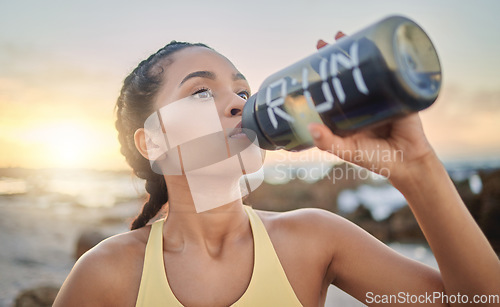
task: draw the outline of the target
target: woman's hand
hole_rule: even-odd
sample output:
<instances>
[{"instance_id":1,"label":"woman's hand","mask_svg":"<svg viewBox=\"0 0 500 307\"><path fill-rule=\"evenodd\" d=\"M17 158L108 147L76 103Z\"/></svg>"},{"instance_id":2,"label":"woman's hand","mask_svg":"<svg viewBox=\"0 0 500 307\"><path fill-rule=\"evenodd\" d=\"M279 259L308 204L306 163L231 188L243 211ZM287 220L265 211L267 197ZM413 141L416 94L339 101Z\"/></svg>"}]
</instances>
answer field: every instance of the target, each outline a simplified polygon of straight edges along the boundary
<instances>
[{"instance_id":1,"label":"woman's hand","mask_svg":"<svg viewBox=\"0 0 500 307\"><path fill-rule=\"evenodd\" d=\"M329 128L324 125L318 124L310 124L309 129L314 140L316 146L320 149L327 151L336 155L344 160L368 169L391 179L395 179L403 177L410 171L416 167L423 158L431 157L435 158L434 152L426 138L423 129L418 113L414 113L374 128L365 129L346 137L334 135ZM317 46L318 49L322 48L328 44L324 40L319 40ZM334 38L338 39L346 35L339 31Z\"/></svg>"},{"instance_id":2,"label":"woman's hand","mask_svg":"<svg viewBox=\"0 0 500 307\"><path fill-rule=\"evenodd\" d=\"M391 122L372 129L366 129L349 136L345 137L334 135L327 126L319 124L310 124L309 128L315 144L318 148L334 154L344 160L355 164L387 177L392 180L403 177L410 171L414 169L422 159L435 156L432 148L425 137L419 116L415 113L402 118L396 119Z\"/></svg>"}]
</instances>

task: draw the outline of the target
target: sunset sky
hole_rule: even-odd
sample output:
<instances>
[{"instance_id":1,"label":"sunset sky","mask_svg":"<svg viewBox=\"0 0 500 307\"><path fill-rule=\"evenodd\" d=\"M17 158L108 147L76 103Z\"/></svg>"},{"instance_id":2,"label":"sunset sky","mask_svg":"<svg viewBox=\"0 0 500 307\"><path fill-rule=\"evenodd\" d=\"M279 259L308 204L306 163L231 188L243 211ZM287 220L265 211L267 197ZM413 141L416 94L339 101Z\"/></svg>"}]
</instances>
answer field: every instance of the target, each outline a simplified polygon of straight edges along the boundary
<instances>
[{"instance_id":1,"label":"sunset sky","mask_svg":"<svg viewBox=\"0 0 500 307\"><path fill-rule=\"evenodd\" d=\"M425 131L442 160L459 159L500 158L500 10L500 1L434 1L335 1L329 0L179 1L102 1L51 1L19 0L0 3L0 167L16 166L37 168L56 167L78 167L104 169L120 169L127 166L120 155L114 124L113 108L124 78L139 62L172 40L204 42L229 58L247 78L254 92L267 76L313 53L318 37L331 42L337 30L352 33L384 17L394 14L404 15L419 23L432 39L441 59L444 80L441 95L431 108L422 112Z\"/></svg>"}]
</instances>

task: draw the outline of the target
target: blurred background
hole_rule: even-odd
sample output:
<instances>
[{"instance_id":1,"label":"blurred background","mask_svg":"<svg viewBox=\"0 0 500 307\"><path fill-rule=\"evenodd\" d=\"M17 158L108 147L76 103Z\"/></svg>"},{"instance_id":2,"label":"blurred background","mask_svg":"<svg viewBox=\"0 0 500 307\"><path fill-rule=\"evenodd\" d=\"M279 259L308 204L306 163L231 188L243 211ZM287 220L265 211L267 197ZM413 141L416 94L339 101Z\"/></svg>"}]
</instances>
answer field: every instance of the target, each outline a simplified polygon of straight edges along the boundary
<instances>
[{"instance_id":1,"label":"blurred background","mask_svg":"<svg viewBox=\"0 0 500 307\"><path fill-rule=\"evenodd\" d=\"M120 153L114 125L114 105L124 79L138 63L172 40L206 43L229 58L247 78L254 93L267 76L313 53L319 37L331 43L337 30L352 33L388 15L399 14L413 19L429 34L440 56L444 79L441 95L433 106L421 113L426 133L472 213L498 252L500 237L499 225L500 157L500 22L498 18L500 2L494 0L472 1L347 1L300 0L278 1L119 1L46 1L0 1L0 245L0 307L30 301L37 307L49 302L81 253L103 238L126 230L144 199L144 183L130 175L130 171ZM401 194L389 185L385 179L360 170L333 157L313 149L302 153L272 152L267 155L265 167L266 182L246 200L256 208L279 211L305 207L324 208L347 217L403 254L435 266L435 262ZM326 304L361 305L333 286Z\"/></svg>"}]
</instances>

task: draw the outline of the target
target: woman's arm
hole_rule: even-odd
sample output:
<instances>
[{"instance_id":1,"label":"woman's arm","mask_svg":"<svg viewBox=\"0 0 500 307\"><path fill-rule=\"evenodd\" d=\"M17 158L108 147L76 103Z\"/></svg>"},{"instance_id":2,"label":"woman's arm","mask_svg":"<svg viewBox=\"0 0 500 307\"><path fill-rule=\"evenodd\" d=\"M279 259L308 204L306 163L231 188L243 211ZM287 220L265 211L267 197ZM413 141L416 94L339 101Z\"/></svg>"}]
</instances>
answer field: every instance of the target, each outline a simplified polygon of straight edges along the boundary
<instances>
[{"instance_id":1,"label":"woman's arm","mask_svg":"<svg viewBox=\"0 0 500 307\"><path fill-rule=\"evenodd\" d=\"M434 254L439 266L446 292L455 294L459 293L471 296L478 294L500 294L500 261L489 243L472 217L459 195L445 169L434 153L407 167L396 177L390 178L391 183L405 196Z\"/></svg>"},{"instance_id":2,"label":"woman's arm","mask_svg":"<svg viewBox=\"0 0 500 307\"><path fill-rule=\"evenodd\" d=\"M496 295L500 294L500 262L487 240L480 230L460 198L445 169L438 159L424 135L418 114L412 114L376 129L363 131L344 138L334 135L325 125L311 124L310 130L317 146L340 157L388 177L391 182L406 198L437 260L441 275L443 289L447 295L468 295L469 299L479 294ZM407 264L398 260L389 252L378 247L363 238L358 241L366 242L367 246L359 248L361 252L373 252L382 257L390 257L394 262L394 266L383 258L378 268L366 267L369 275L383 268L386 272L380 271L381 275L386 275L401 281L401 285L408 285L408 276L403 276L401 272L409 273L404 268ZM434 285L428 289L439 289L431 272L423 274L428 277L415 276L415 285L430 277L434 280ZM341 270L352 261L348 259L340 266ZM415 274L420 270L416 267L410 269L410 274ZM376 157L393 157L380 162ZM374 287L381 287L374 279ZM386 280L393 288L395 283ZM387 291L395 290L388 286ZM381 280L387 279L382 276Z\"/></svg>"}]
</instances>

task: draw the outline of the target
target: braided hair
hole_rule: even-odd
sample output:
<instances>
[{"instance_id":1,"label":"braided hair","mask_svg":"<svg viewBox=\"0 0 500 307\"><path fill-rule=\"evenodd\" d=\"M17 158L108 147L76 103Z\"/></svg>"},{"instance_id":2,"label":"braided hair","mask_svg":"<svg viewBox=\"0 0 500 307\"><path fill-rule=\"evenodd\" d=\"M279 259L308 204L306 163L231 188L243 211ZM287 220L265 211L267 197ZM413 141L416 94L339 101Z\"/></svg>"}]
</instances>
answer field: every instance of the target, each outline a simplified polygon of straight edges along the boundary
<instances>
[{"instance_id":1,"label":"braided hair","mask_svg":"<svg viewBox=\"0 0 500 307\"><path fill-rule=\"evenodd\" d=\"M135 146L134 137L135 131L143 126L148 116L154 112L154 100L162 84L164 71L168 65L172 63L170 56L175 52L190 47L200 47L211 48L203 44L172 41L142 62L126 77L115 107L117 119L114 125L118 131L118 137L121 147L121 151L136 176L146 180L145 187L149 196L141 211L131 224L132 230L145 226L161 209L168 199L167 187L163 175L156 174L151 168L149 161L141 155Z\"/></svg>"}]
</instances>

